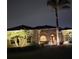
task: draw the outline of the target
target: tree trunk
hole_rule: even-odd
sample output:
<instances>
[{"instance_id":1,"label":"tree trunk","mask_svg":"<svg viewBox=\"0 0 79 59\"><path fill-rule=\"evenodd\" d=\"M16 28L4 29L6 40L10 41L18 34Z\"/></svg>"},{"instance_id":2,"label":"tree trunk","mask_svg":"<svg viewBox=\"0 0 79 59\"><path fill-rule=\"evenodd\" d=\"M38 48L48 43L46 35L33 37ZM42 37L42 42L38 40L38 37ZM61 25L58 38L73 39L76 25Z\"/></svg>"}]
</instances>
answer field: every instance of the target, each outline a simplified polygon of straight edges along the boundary
<instances>
[{"instance_id":1,"label":"tree trunk","mask_svg":"<svg viewBox=\"0 0 79 59\"><path fill-rule=\"evenodd\" d=\"M61 44L60 43L59 36L59 29L58 18L58 10L56 6L55 10L56 22L56 27L57 39L57 45Z\"/></svg>"}]
</instances>

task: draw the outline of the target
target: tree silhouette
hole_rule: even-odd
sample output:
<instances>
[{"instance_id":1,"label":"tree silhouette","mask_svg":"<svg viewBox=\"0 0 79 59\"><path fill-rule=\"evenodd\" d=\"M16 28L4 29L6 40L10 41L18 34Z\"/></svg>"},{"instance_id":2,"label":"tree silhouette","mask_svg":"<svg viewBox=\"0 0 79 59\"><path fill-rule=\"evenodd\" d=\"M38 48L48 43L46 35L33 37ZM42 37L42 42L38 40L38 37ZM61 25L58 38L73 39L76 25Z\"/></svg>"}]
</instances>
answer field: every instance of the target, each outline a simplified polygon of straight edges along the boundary
<instances>
[{"instance_id":1,"label":"tree silhouette","mask_svg":"<svg viewBox=\"0 0 79 59\"><path fill-rule=\"evenodd\" d=\"M47 6L48 6L52 7L55 11L56 21L56 26L57 38L57 45L59 45L59 29L58 16L58 11L59 9L63 9L70 8L70 1L68 0L48 0L47 2Z\"/></svg>"}]
</instances>

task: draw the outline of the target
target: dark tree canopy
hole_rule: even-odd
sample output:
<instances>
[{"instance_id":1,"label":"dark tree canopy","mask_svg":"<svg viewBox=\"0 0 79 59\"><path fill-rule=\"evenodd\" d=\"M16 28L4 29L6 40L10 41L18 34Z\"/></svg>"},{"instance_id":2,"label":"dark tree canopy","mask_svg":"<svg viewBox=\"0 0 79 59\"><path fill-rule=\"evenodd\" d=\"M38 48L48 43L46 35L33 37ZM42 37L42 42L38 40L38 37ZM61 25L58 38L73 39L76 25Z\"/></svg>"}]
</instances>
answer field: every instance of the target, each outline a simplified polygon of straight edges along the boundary
<instances>
[{"instance_id":1,"label":"dark tree canopy","mask_svg":"<svg viewBox=\"0 0 79 59\"><path fill-rule=\"evenodd\" d=\"M52 6L54 8L58 7L61 8L70 8L70 1L68 0L48 0L47 5Z\"/></svg>"}]
</instances>

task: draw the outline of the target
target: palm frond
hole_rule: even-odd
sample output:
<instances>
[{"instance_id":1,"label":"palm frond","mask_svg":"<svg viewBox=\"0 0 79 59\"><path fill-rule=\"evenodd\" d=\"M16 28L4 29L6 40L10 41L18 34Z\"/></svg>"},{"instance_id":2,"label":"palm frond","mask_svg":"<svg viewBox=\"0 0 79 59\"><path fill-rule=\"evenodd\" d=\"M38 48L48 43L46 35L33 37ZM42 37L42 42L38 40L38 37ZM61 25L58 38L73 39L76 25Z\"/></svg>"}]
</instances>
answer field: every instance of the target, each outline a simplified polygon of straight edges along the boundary
<instances>
[{"instance_id":1,"label":"palm frond","mask_svg":"<svg viewBox=\"0 0 79 59\"><path fill-rule=\"evenodd\" d=\"M58 6L59 5L70 4L70 1L68 0L59 0Z\"/></svg>"},{"instance_id":2,"label":"palm frond","mask_svg":"<svg viewBox=\"0 0 79 59\"><path fill-rule=\"evenodd\" d=\"M54 7L56 7L56 0L48 0L47 5Z\"/></svg>"},{"instance_id":3,"label":"palm frond","mask_svg":"<svg viewBox=\"0 0 79 59\"><path fill-rule=\"evenodd\" d=\"M71 7L66 5L61 8L66 9L67 9Z\"/></svg>"},{"instance_id":4,"label":"palm frond","mask_svg":"<svg viewBox=\"0 0 79 59\"><path fill-rule=\"evenodd\" d=\"M70 8L70 7L69 4L70 6L70 1L68 0L59 0L57 3L57 0L48 0L47 5L48 5L55 8L55 7L64 8Z\"/></svg>"}]
</instances>

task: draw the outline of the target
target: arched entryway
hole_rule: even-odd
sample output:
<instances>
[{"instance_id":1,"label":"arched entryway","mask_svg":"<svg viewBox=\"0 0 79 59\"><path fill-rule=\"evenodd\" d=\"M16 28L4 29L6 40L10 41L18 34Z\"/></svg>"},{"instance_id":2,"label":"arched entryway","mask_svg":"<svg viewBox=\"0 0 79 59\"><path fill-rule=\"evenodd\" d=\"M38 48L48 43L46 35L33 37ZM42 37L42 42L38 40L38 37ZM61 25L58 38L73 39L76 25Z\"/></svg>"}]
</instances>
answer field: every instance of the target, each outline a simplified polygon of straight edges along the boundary
<instances>
[{"instance_id":1,"label":"arched entryway","mask_svg":"<svg viewBox=\"0 0 79 59\"><path fill-rule=\"evenodd\" d=\"M45 44L49 41L47 41L47 36L45 35L41 35L40 37L39 44Z\"/></svg>"},{"instance_id":2,"label":"arched entryway","mask_svg":"<svg viewBox=\"0 0 79 59\"><path fill-rule=\"evenodd\" d=\"M56 45L57 44L55 35L53 34L51 34L50 37L49 43L47 44L52 45Z\"/></svg>"}]
</instances>

